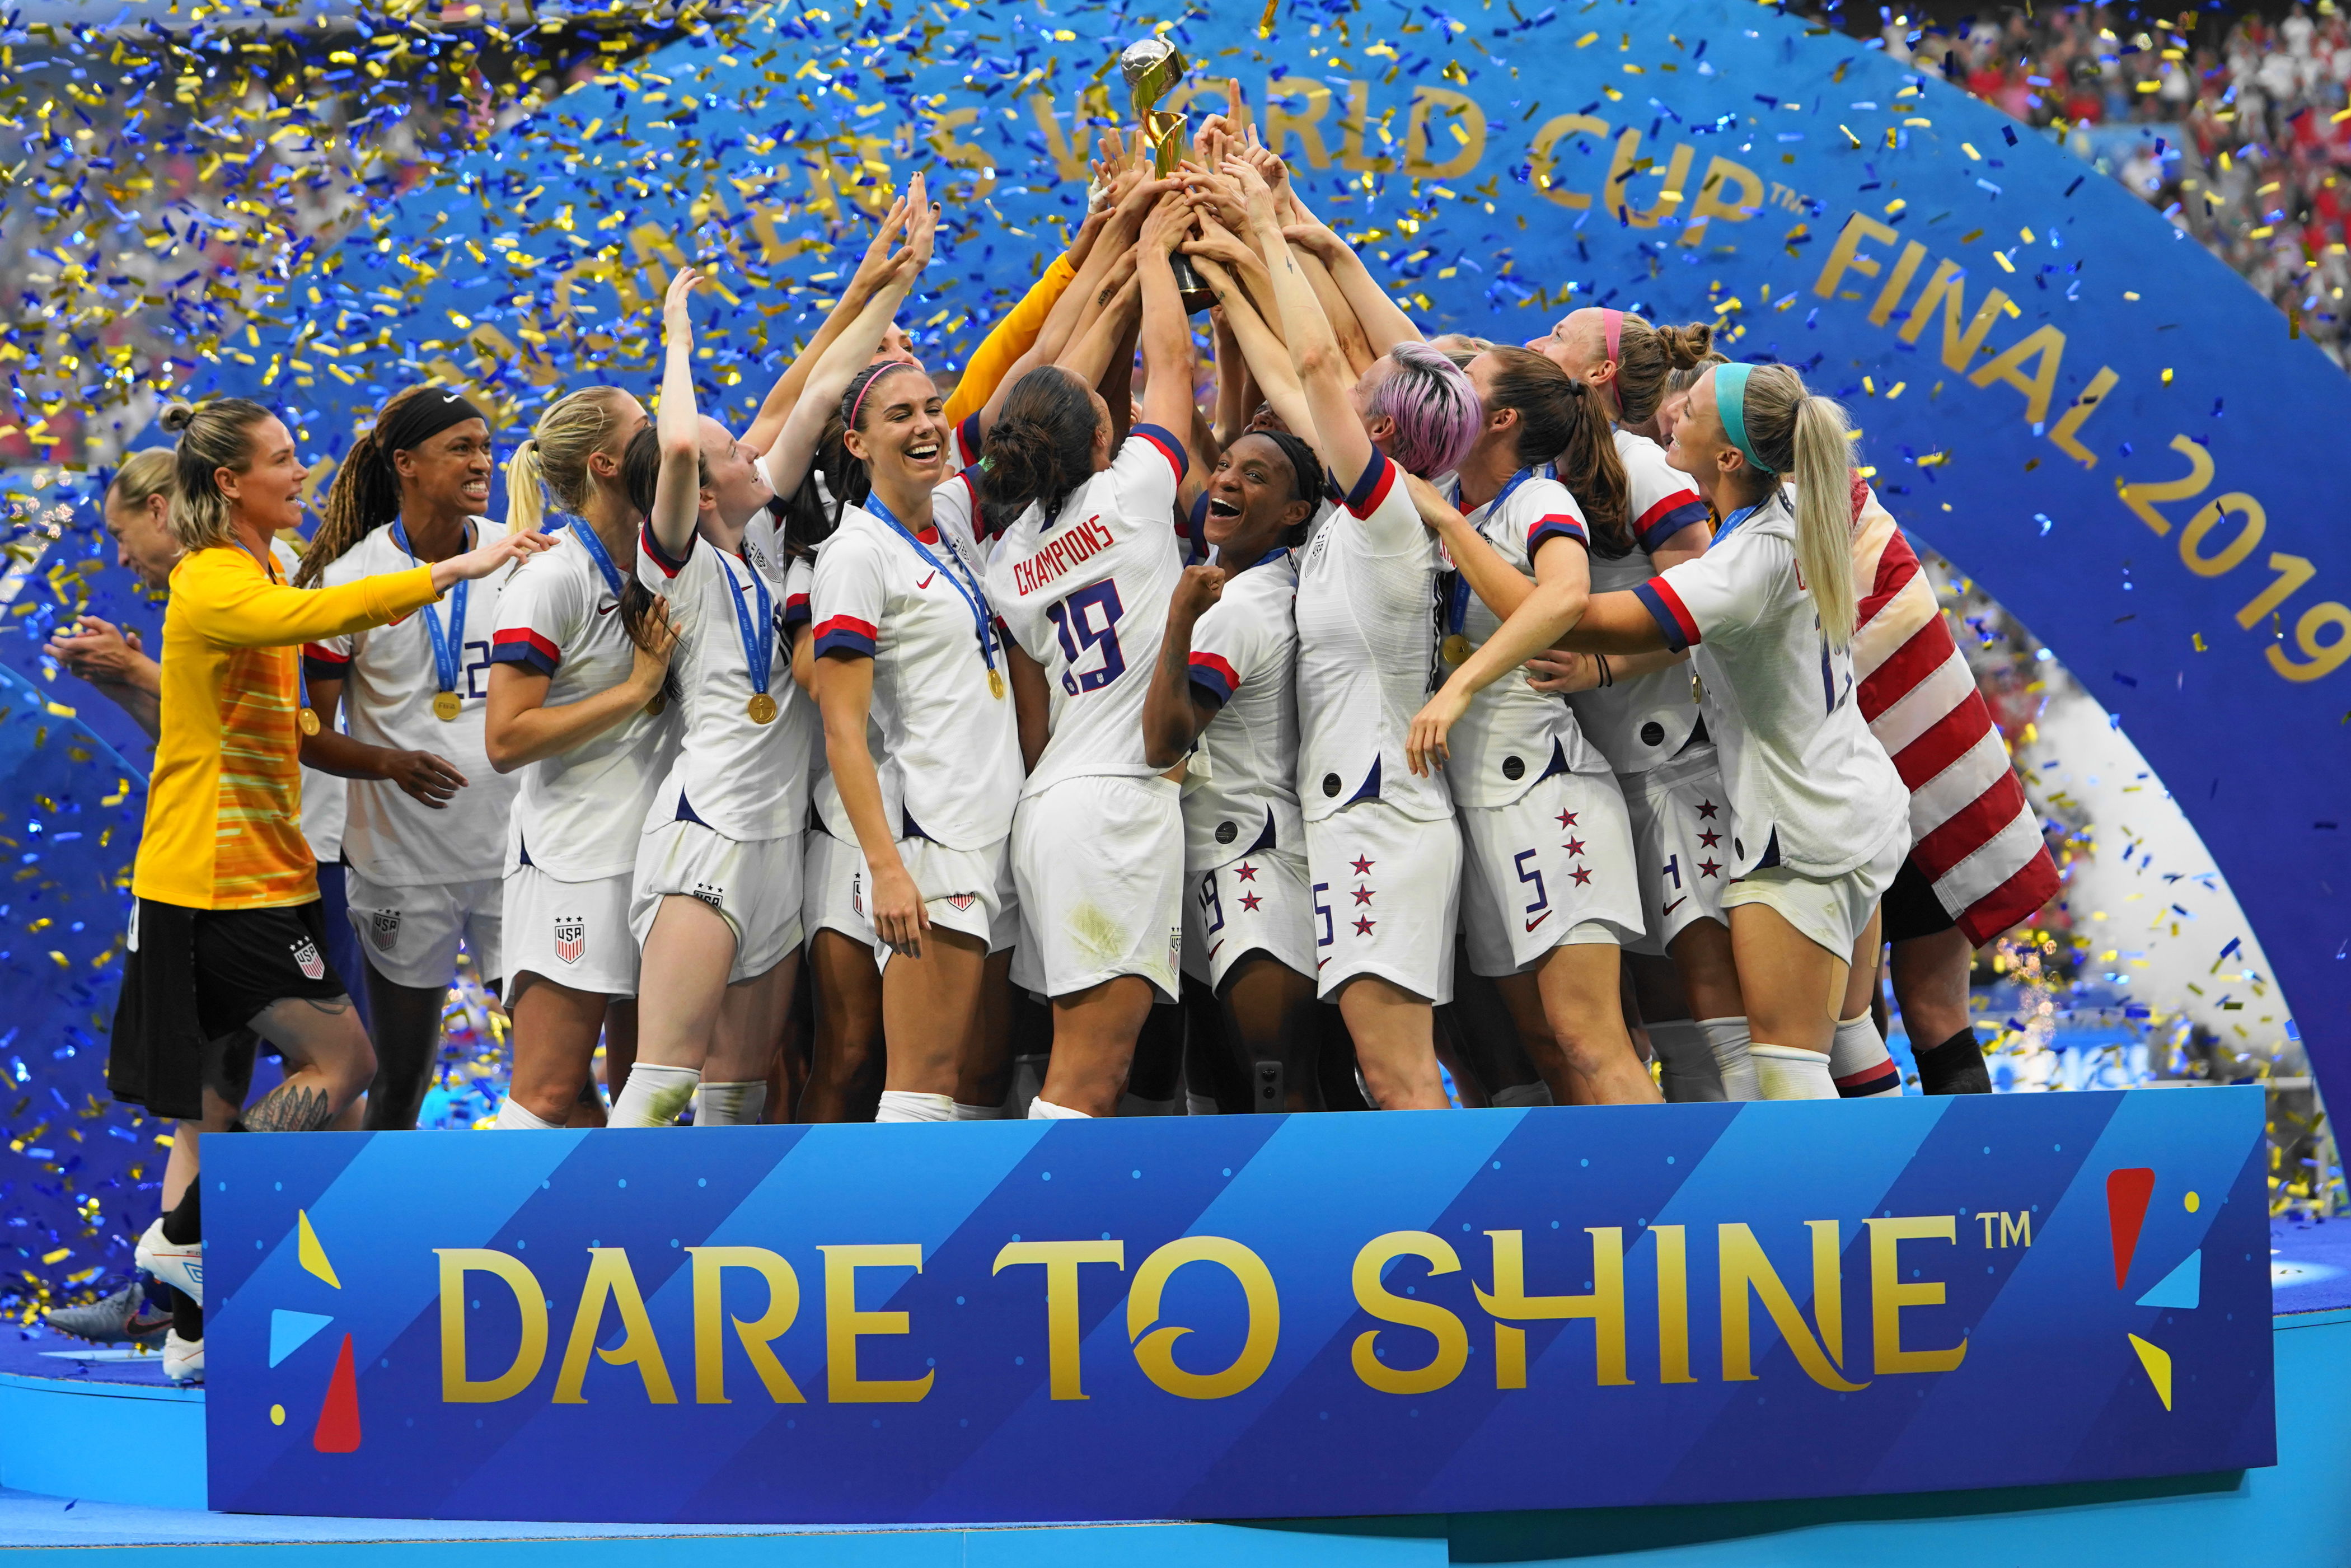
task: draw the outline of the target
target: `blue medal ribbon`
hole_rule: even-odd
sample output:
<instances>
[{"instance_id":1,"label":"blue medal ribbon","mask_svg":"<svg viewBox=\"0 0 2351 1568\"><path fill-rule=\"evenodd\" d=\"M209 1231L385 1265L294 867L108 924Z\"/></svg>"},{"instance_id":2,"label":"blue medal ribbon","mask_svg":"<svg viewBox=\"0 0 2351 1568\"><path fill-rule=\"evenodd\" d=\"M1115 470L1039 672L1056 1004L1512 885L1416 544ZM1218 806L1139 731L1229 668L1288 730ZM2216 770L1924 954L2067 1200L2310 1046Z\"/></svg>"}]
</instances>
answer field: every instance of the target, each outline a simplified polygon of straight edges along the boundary
<instances>
[{"instance_id":1,"label":"blue medal ribbon","mask_svg":"<svg viewBox=\"0 0 2351 1568\"><path fill-rule=\"evenodd\" d=\"M465 623L469 580L460 580L451 592L451 620L445 630L428 603L418 610L429 634L435 664L439 692L455 694L461 671L461 642ZM402 523L395 521L391 526L392 541L416 563L421 565ZM465 543L470 544L470 524Z\"/></svg>"},{"instance_id":2,"label":"blue medal ribbon","mask_svg":"<svg viewBox=\"0 0 2351 1568\"><path fill-rule=\"evenodd\" d=\"M990 676L995 676L994 639L987 601L975 578L968 577L959 550L942 533L941 541L953 566L946 565L873 494L862 503L864 509L890 526L934 570L944 572L971 610L983 659Z\"/></svg>"},{"instance_id":3,"label":"blue medal ribbon","mask_svg":"<svg viewBox=\"0 0 2351 1568\"><path fill-rule=\"evenodd\" d=\"M768 694L776 639L771 595L761 571L746 558L744 563L760 608L756 623L744 603L745 595L734 581L731 566L726 565L726 552L717 551L723 569L727 576L738 632L746 653L748 676L755 694L762 697Z\"/></svg>"},{"instance_id":4,"label":"blue medal ribbon","mask_svg":"<svg viewBox=\"0 0 2351 1568\"><path fill-rule=\"evenodd\" d=\"M1462 634L1471 591L1468 577L1457 570L1454 574L1447 604L1447 632L1453 634ZM1535 476L1555 477L1555 465L1547 463L1519 469L1486 507L1489 518L1499 510L1518 487ZM1460 497L1460 487L1457 477L1449 500L1458 510Z\"/></svg>"},{"instance_id":5,"label":"blue medal ribbon","mask_svg":"<svg viewBox=\"0 0 2351 1568\"><path fill-rule=\"evenodd\" d=\"M575 517L570 528L596 565L609 590L616 600L624 596L625 580L611 559L608 550L586 517Z\"/></svg>"}]
</instances>

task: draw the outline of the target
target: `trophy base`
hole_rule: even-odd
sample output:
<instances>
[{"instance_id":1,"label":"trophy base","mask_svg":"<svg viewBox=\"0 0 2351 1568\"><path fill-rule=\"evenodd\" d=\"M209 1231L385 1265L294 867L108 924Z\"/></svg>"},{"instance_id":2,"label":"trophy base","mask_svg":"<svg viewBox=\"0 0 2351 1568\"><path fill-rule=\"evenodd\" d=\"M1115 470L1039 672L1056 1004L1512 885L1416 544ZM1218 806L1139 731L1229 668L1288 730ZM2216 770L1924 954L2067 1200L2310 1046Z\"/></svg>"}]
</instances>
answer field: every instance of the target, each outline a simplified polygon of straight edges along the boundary
<instances>
[{"instance_id":1,"label":"trophy base","mask_svg":"<svg viewBox=\"0 0 2351 1568\"><path fill-rule=\"evenodd\" d=\"M1215 305L1215 297L1210 287L1186 256L1176 252L1170 259L1182 304L1187 315L1196 315Z\"/></svg>"}]
</instances>

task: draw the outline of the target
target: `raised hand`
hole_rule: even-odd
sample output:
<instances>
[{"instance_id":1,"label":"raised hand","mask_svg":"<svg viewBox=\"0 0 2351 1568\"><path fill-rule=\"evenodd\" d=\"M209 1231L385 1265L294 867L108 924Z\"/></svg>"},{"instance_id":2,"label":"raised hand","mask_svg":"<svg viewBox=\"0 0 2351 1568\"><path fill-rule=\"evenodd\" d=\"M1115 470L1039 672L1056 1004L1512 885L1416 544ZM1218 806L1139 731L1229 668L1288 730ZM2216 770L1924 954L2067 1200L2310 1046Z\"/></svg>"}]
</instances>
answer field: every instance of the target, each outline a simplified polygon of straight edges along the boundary
<instances>
[{"instance_id":1,"label":"raised hand","mask_svg":"<svg viewBox=\"0 0 2351 1568\"><path fill-rule=\"evenodd\" d=\"M664 311L665 325L690 327L689 297L693 288L705 279L705 275L694 266L687 266L680 268L673 277L664 297Z\"/></svg>"},{"instance_id":2,"label":"raised hand","mask_svg":"<svg viewBox=\"0 0 2351 1568\"><path fill-rule=\"evenodd\" d=\"M1203 564L1184 569L1171 598L1169 614L1186 622L1195 622L1220 599L1228 576L1220 567Z\"/></svg>"},{"instance_id":3,"label":"raised hand","mask_svg":"<svg viewBox=\"0 0 2351 1568\"><path fill-rule=\"evenodd\" d=\"M1144 219L1137 245L1146 255L1164 256L1182 245L1193 224L1195 212L1190 202L1180 194L1169 194L1155 204Z\"/></svg>"},{"instance_id":4,"label":"raised hand","mask_svg":"<svg viewBox=\"0 0 2351 1568\"><path fill-rule=\"evenodd\" d=\"M1232 158L1226 161L1221 172L1238 185L1242 194L1249 221L1255 225L1276 226L1277 205L1271 187L1255 164L1244 159Z\"/></svg>"},{"instance_id":5,"label":"raised hand","mask_svg":"<svg viewBox=\"0 0 2351 1568\"><path fill-rule=\"evenodd\" d=\"M1208 257L1235 268L1244 268L1259 263L1256 254L1214 216L1203 210L1198 216L1198 235L1186 241L1182 248L1186 254L1195 257Z\"/></svg>"}]
</instances>

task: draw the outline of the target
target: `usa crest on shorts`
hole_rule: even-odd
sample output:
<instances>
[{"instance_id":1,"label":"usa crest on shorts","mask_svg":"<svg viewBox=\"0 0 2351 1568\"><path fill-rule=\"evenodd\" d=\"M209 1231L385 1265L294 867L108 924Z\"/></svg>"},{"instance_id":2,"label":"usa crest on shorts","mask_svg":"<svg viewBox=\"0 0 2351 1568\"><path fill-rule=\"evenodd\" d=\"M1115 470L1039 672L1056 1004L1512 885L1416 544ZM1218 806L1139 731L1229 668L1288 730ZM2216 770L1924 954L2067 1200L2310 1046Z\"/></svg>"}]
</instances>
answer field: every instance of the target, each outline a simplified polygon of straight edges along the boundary
<instances>
[{"instance_id":1,"label":"usa crest on shorts","mask_svg":"<svg viewBox=\"0 0 2351 1568\"><path fill-rule=\"evenodd\" d=\"M379 950L388 953L393 951L397 946L402 915L399 910L376 911L371 916L371 936L372 941Z\"/></svg>"},{"instance_id":2,"label":"usa crest on shorts","mask_svg":"<svg viewBox=\"0 0 2351 1568\"><path fill-rule=\"evenodd\" d=\"M567 965L576 965L585 954L585 926L583 918L577 916L557 916L554 922L554 946L557 957Z\"/></svg>"},{"instance_id":3,"label":"usa crest on shorts","mask_svg":"<svg viewBox=\"0 0 2351 1568\"><path fill-rule=\"evenodd\" d=\"M305 977L314 981L323 978L326 967L324 960L314 941L306 938L291 948L292 956Z\"/></svg>"}]
</instances>

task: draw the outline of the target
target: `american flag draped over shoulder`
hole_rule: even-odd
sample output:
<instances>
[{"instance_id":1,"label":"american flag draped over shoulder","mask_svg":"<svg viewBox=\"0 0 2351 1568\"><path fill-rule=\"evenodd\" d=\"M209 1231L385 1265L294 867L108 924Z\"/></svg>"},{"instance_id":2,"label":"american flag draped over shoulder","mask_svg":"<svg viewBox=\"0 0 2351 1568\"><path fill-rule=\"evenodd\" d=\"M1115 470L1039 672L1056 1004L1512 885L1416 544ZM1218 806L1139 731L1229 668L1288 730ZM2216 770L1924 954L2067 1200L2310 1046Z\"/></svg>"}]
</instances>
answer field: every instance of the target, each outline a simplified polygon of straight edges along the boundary
<instances>
[{"instance_id":1,"label":"american flag draped over shoulder","mask_svg":"<svg viewBox=\"0 0 2351 1568\"><path fill-rule=\"evenodd\" d=\"M1861 711L1911 790L1912 858L1959 928L1979 946L2031 915L2057 892L2060 881L2011 759L1916 555L1865 480L1856 474L1852 482L1855 572L1860 604L1853 651Z\"/></svg>"}]
</instances>

